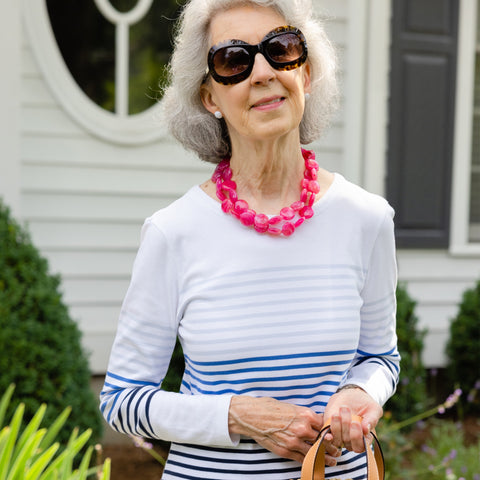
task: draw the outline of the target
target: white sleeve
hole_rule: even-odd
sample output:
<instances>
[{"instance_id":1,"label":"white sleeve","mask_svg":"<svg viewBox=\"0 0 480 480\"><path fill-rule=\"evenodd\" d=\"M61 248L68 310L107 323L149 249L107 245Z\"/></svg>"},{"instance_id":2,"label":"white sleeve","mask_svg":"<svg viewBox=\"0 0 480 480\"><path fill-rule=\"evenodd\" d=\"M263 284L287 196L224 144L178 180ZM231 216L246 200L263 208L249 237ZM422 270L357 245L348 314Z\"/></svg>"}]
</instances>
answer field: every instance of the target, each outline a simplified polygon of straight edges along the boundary
<instances>
[{"instance_id":1,"label":"white sleeve","mask_svg":"<svg viewBox=\"0 0 480 480\"><path fill-rule=\"evenodd\" d=\"M177 442L221 446L232 446L239 440L230 438L228 430L228 413L231 395L188 395L163 391L161 385L167 371L176 340L178 323L177 314L178 284L178 272L176 266L176 252L156 225L147 220L142 230L141 244L134 264L131 282L122 306L117 333L112 350L104 386L100 396L101 410L108 423L118 431L126 434Z\"/></svg>"},{"instance_id":2,"label":"white sleeve","mask_svg":"<svg viewBox=\"0 0 480 480\"><path fill-rule=\"evenodd\" d=\"M356 384L362 388L368 393L382 406L395 391L398 380L400 357L397 348L396 323L396 296L397 274L393 220L393 209L389 207L379 228L377 236L371 253L366 280L362 291L363 305L361 309L361 327L359 344L356 356L348 373L342 384Z\"/></svg>"}]
</instances>

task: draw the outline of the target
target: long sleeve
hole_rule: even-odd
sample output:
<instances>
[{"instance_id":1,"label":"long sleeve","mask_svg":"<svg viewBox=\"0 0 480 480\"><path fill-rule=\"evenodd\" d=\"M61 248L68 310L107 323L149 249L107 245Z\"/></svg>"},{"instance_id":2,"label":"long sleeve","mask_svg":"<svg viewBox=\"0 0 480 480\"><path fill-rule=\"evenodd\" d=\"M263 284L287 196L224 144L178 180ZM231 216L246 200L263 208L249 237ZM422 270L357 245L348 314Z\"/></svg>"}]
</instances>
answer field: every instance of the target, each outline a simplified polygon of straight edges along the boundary
<instances>
[{"instance_id":1,"label":"long sleeve","mask_svg":"<svg viewBox=\"0 0 480 480\"><path fill-rule=\"evenodd\" d=\"M396 263L393 218L393 210L389 207L378 229L378 233L371 251L365 283L361 293L363 304L360 312L361 318L361 325L359 345L356 356L348 373L341 385L352 383L361 387L371 395L382 406L394 392L398 381L400 357L397 348L396 325L396 299L397 267Z\"/></svg>"},{"instance_id":2,"label":"long sleeve","mask_svg":"<svg viewBox=\"0 0 480 480\"><path fill-rule=\"evenodd\" d=\"M128 434L172 441L207 445L232 446L233 442L228 433L228 412L231 395L188 395L163 391L160 387L167 370L176 339L179 318L177 318L179 287L175 247L170 245L161 231L148 219L142 231L141 245L135 261L130 285L122 306L117 334L112 350L104 387L100 395L101 409L106 420L115 430Z\"/></svg>"}]
</instances>

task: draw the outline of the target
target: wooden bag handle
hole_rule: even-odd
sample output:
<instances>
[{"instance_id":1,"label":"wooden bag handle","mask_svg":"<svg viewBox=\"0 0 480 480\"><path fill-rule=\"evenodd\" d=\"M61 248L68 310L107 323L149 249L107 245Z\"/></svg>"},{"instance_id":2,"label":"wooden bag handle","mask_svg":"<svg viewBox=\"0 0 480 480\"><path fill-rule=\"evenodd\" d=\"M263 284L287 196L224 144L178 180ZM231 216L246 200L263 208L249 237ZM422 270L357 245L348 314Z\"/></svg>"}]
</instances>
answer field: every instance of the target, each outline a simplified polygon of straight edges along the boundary
<instances>
[{"instance_id":1,"label":"wooden bag handle","mask_svg":"<svg viewBox=\"0 0 480 480\"><path fill-rule=\"evenodd\" d=\"M317 440L306 455L302 466L301 475L301 480L325 480L325 451L324 438L326 434L330 432L330 422L327 422L325 426L321 431ZM368 480L384 480L385 476L384 457L378 439L372 431L374 442L374 452L367 444L365 437L364 438L365 450L367 454L367 464ZM352 419L361 422L361 417L353 416Z\"/></svg>"}]
</instances>

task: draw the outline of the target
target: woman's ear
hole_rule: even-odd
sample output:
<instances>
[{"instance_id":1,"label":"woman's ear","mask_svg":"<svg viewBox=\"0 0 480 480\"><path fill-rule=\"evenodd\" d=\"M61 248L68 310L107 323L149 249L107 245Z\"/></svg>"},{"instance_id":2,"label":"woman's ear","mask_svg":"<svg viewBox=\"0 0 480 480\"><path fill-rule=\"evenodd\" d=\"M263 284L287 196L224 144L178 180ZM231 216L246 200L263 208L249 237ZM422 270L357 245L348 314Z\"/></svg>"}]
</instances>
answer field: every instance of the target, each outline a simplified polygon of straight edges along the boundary
<instances>
[{"instance_id":1,"label":"woman's ear","mask_svg":"<svg viewBox=\"0 0 480 480\"><path fill-rule=\"evenodd\" d=\"M200 96L203 104L207 111L208 111L213 114L215 114L215 112L219 110L219 109L215 101L209 85L205 83L201 85L200 90Z\"/></svg>"},{"instance_id":2,"label":"woman's ear","mask_svg":"<svg viewBox=\"0 0 480 480\"><path fill-rule=\"evenodd\" d=\"M303 77L304 75L304 92L307 93L311 93L311 68L309 62L307 61L304 66Z\"/></svg>"}]
</instances>

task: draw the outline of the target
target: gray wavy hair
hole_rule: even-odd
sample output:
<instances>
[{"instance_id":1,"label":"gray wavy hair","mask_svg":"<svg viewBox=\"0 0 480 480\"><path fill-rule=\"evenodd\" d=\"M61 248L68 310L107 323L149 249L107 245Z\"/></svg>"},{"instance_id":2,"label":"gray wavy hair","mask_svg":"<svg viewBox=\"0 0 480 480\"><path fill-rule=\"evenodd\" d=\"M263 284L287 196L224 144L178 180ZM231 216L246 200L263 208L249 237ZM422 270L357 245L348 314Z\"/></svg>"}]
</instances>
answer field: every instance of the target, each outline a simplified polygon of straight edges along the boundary
<instances>
[{"instance_id":1,"label":"gray wavy hair","mask_svg":"<svg viewBox=\"0 0 480 480\"><path fill-rule=\"evenodd\" d=\"M309 52L308 60L311 70L312 88L300 126L300 140L302 144L307 144L319 138L337 104L336 57L334 50L319 20L314 17L311 0L190 0L185 6L177 24L173 54L169 66L169 83L164 92L163 104L164 116L169 131L186 149L194 151L202 160L217 163L227 156L231 154L231 146L227 128L224 120L219 120L206 110L201 101L200 90L207 66L207 54L209 50L209 34L210 20L217 12L227 10L239 5L252 4L275 9L285 19L286 23L300 29L306 38Z\"/></svg>"}]
</instances>

